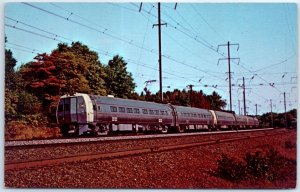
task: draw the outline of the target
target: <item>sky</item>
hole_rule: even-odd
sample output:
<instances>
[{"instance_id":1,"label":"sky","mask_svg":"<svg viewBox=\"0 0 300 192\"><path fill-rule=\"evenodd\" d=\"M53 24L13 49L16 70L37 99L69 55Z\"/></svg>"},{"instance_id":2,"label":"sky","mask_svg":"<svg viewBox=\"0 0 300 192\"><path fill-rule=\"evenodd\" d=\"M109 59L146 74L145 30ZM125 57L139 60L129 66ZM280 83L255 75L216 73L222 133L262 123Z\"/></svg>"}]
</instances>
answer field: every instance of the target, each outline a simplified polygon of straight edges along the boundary
<instances>
[{"instance_id":1,"label":"sky","mask_svg":"<svg viewBox=\"0 0 300 192\"><path fill-rule=\"evenodd\" d=\"M175 3L161 3L161 14L162 26L162 80L164 92L176 89L187 89L187 85L193 85L193 90L201 90L206 94L211 94L214 90L224 98L228 104L226 109L229 109L228 54L227 42L231 42L230 49L232 80L232 108L237 114L241 113L243 105L242 82L243 77L245 78L246 108L249 115L255 115L257 103L258 115L271 111L270 103L272 99L272 112L284 112L283 93L286 93L287 111L297 107L298 58L298 47L297 4L289 3L178 3L175 10ZM6 3L4 9L4 32L8 41L4 47L11 50L18 66L34 60L35 56L39 53L49 53L56 48L58 43L63 42L70 45L72 41L79 41L97 53L102 64L106 65L113 56L119 54L127 63L127 70L131 72L137 87L136 92L141 93L146 85L146 81L156 80L146 87L153 93L159 91L158 50L158 29L156 25L158 21L158 3L143 3L139 13L140 3L58 3Z\"/></svg>"}]
</instances>

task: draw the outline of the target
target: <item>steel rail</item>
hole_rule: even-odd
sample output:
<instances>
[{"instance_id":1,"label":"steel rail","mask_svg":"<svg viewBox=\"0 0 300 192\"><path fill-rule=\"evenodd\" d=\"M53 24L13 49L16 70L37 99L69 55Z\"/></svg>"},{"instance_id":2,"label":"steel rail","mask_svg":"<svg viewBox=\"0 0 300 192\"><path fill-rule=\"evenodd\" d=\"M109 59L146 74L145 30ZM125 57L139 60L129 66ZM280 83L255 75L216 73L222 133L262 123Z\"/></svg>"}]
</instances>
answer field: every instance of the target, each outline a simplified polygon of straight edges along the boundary
<instances>
[{"instance_id":1,"label":"steel rail","mask_svg":"<svg viewBox=\"0 0 300 192\"><path fill-rule=\"evenodd\" d=\"M130 156L141 155L151 153L155 153L173 150L180 150L180 149L196 147L201 146L218 144L222 143L231 142L247 139L251 139L261 137L271 136L289 132L288 130L280 130L274 133L258 133L254 135L249 136L240 136L232 138L220 139L216 139L209 141L196 142L184 144L171 145L161 146L154 146L146 148L140 149L125 150L123 151L109 152L97 154L88 154L73 156L65 157L50 159L37 160L25 162L12 163L6 162L4 167L5 171L17 169L27 168L41 166L55 165L64 163L75 162L79 162L97 159L107 159L120 158Z\"/></svg>"},{"instance_id":2,"label":"steel rail","mask_svg":"<svg viewBox=\"0 0 300 192\"><path fill-rule=\"evenodd\" d=\"M11 141L5 141L5 148L8 147L14 147L21 146L19 147L30 146L34 146L62 144L77 143L86 143L90 142L107 141L115 141L128 140L143 139L162 138L190 136L200 135L217 134L223 134L249 132L266 131L273 130L273 128L265 128L263 129L257 129L235 130L228 131L206 132L198 132L186 133L164 134L143 135L119 136L115 136L97 137L93 137L67 138L55 139L37 140L33 140Z\"/></svg>"}]
</instances>

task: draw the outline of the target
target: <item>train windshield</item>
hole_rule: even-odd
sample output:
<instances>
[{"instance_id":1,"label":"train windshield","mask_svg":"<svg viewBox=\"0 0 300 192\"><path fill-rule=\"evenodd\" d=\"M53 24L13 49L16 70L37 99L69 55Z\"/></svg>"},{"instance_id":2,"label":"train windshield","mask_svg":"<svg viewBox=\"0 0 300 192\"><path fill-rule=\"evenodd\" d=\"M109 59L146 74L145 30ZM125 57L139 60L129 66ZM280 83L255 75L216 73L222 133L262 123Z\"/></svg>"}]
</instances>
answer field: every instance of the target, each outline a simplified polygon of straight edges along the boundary
<instances>
[{"instance_id":1,"label":"train windshield","mask_svg":"<svg viewBox=\"0 0 300 192\"><path fill-rule=\"evenodd\" d=\"M62 98L59 103L57 111L57 116L59 123L63 123L76 122L80 121L86 118L82 117L81 117L85 112L85 106L84 102L83 97L68 97L66 98Z\"/></svg>"}]
</instances>

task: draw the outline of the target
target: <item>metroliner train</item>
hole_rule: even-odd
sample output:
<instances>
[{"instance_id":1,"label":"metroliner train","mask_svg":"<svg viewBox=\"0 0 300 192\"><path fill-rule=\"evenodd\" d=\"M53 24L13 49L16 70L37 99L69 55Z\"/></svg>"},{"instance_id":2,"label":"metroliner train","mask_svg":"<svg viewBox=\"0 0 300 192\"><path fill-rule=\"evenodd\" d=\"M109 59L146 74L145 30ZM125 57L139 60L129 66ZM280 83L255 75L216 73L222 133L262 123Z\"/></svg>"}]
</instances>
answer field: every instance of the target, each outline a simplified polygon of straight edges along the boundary
<instances>
[{"instance_id":1,"label":"metroliner train","mask_svg":"<svg viewBox=\"0 0 300 192\"><path fill-rule=\"evenodd\" d=\"M164 104L126 99L116 98L109 96L98 96L81 93L77 93L73 95L65 95L61 97L57 107L56 116L58 124L64 136L73 135L77 136L85 134L101 135L105 135L120 131L143 132L159 132L163 133L174 132L184 132L194 130L202 130L237 129L256 128L260 125L257 119L249 116L242 116L227 112L188 107L172 105L173 104Z\"/></svg>"}]
</instances>

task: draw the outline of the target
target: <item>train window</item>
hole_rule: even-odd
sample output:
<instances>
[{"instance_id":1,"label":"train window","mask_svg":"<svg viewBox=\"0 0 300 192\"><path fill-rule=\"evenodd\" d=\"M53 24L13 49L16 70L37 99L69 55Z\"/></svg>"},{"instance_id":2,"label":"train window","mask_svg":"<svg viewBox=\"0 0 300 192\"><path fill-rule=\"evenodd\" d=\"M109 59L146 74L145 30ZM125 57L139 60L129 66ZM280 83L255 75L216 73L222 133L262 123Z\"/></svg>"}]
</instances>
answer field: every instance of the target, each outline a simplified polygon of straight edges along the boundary
<instances>
[{"instance_id":1,"label":"train window","mask_svg":"<svg viewBox=\"0 0 300 192\"><path fill-rule=\"evenodd\" d=\"M168 115L168 111L165 111L165 115Z\"/></svg>"},{"instance_id":2,"label":"train window","mask_svg":"<svg viewBox=\"0 0 300 192\"><path fill-rule=\"evenodd\" d=\"M160 115L165 115L164 111L160 111Z\"/></svg>"},{"instance_id":3,"label":"train window","mask_svg":"<svg viewBox=\"0 0 300 192\"><path fill-rule=\"evenodd\" d=\"M154 111L153 110L149 110L149 114L154 115Z\"/></svg>"},{"instance_id":4,"label":"train window","mask_svg":"<svg viewBox=\"0 0 300 192\"><path fill-rule=\"evenodd\" d=\"M147 109L144 109L142 110L143 114L148 114L148 113Z\"/></svg>"},{"instance_id":5,"label":"train window","mask_svg":"<svg viewBox=\"0 0 300 192\"><path fill-rule=\"evenodd\" d=\"M159 115L159 111L157 110L155 110L155 115Z\"/></svg>"},{"instance_id":6,"label":"train window","mask_svg":"<svg viewBox=\"0 0 300 192\"><path fill-rule=\"evenodd\" d=\"M124 107L120 107L118 108L119 112L124 113L125 113L125 108Z\"/></svg>"},{"instance_id":7,"label":"train window","mask_svg":"<svg viewBox=\"0 0 300 192\"><path fill-rule=\"evenodd\" d=\"M133 109L131 108L127 108L127 113L133 113Z\"/></svg>"},{"instance_id":8,"label":"train window","mask_svg":"<svg viewBox=\"0 0 300 192\"><path fill-rule=\"evenodd\" d=\"M193 116L196 117L197 117L197 114L194 113Z\"/></svg>"},{"instance_id":9,"label":"train window","mask_svg":"<svg viewBox=\"0 0 300 192\"><path fill-rule=\"evenodd\" d=\"M140 113L140 112L138 108L134 108L134 113Z\"/></svg>"},{"instance_id":10,"label":"train window","mask_svg":"<svg viewBox=\"0 0 300 192\"><path fill-rule=\"evenodd\" d=\"M111 106L110 105L111 112L117 112L117 107Z\"/></svg>"},{"instance_id":11,"label":"train window","mask_svg":"<svg viewBox=\"0 0 300 192\"><path fill-rule=\"evenodd\" d=\"M99 105L98 107L98 111L101 111L101 107Z\"/></svg>"}]
</instances>

